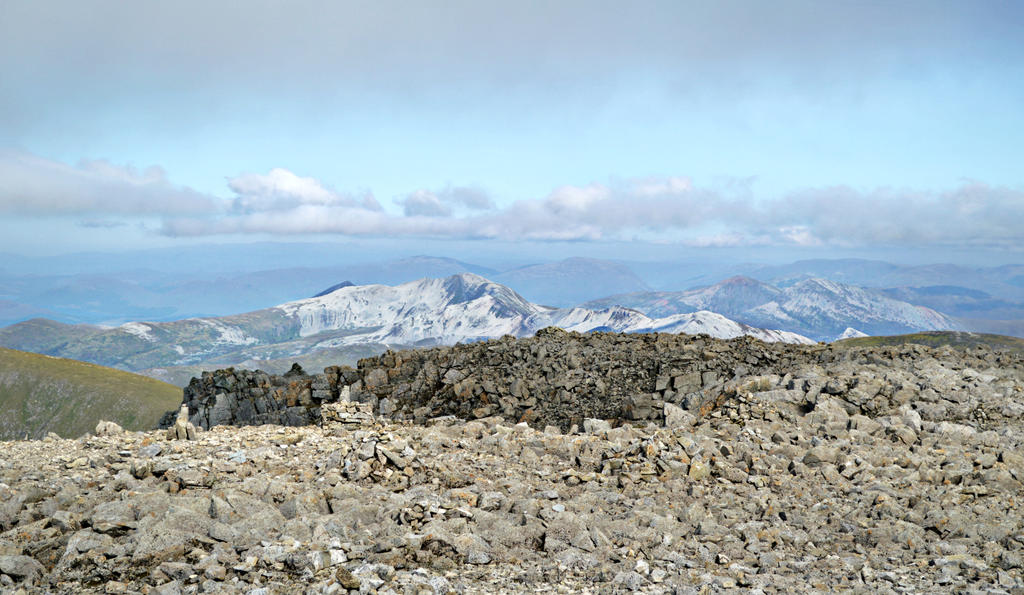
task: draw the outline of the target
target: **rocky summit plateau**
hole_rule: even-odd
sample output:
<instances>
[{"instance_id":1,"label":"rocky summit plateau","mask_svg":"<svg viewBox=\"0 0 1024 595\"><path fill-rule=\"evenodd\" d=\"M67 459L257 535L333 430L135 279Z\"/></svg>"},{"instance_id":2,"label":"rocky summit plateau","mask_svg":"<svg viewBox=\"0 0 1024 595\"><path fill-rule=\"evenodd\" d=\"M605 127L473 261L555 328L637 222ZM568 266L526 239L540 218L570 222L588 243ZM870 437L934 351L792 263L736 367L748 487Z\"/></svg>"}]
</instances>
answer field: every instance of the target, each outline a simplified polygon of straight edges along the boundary
<instances>
[{"instance_id":1,"label":"rocky summit plateau","mask_svg":"<svg viewBox=\"0 0 1024 595\"><path fill-rule=\"evenodd\" d=\"M547 328L532 336L410 351L394 351L312 375L297 367L283 375L231 369L205 373L186 388L181 409L164 417L161 429L132 433L104 421L87 437L5 442L0 449L0 591L16 593L286 593L673 592L1024 593L1024 355L983 345L966 347L803 345L670 334L574 333Z\"/></svg>"}]
</instances>

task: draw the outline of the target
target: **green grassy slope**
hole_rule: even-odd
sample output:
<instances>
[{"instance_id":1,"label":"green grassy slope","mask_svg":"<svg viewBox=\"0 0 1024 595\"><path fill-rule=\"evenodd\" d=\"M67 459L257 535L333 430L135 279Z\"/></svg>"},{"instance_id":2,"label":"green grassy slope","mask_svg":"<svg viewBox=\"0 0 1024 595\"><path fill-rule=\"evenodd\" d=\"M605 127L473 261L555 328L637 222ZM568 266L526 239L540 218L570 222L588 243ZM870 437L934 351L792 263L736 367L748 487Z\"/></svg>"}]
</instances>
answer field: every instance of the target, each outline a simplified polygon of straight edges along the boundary
<instances>
[{"instance_id":1,"label":"green grassy slope","mask_svg":"<svg viewBox=\"0 0 1024 595\"><path fill-rule=\"evenodd\" d=\"M48 431L64 437L75 437L93 430L100 419L114 421L129 430L152 429L163 413L178 406L183 398L180 388L146 377L83 362L0 348L0 440L44 437Z\"/></svg>"},{"instance_id":2,"label":"green grassy slope","mask_svg":"<svg viewBox=\"0 0 1024 595\"><path fill-rule=\"evenodd\" d=\"M875 336L846 339L833 343L837 346L854 347L883 346L888 345L899 345L911 343L935 347L947 346L958 347L969 347L977 345L986 345L994 349L1016 351L1024 351L1024 339L1009 336L979 333L954 331L931 331L891 336Z\"/></svg>"}]
</instances>

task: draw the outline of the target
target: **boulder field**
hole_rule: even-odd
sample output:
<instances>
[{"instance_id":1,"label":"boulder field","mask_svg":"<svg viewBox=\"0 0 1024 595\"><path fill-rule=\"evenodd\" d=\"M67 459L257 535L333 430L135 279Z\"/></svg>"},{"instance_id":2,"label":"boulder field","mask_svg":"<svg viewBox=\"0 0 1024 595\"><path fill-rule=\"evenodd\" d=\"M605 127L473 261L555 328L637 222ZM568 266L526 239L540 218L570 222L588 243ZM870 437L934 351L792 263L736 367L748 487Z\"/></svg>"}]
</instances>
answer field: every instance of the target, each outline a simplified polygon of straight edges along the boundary
<instances>
[{"instance_id":1,"label":"boulder field","mask_svg":"<svg viewBox=\"0 0 1024 595\"><path fill-rule=\"evenodd\" d=\"M1024 593L1024 362L1020 353L971 348L797 346L674 335L578 335L548 329L529 339L509 339L381 355L311 376L298 369L280 377L236 369L205 374L186 389L183 410L167 417L165 430L126 433L110 423L77 440L51 438L0 444L0 590L7 592L199 593L704 592L739 590L764 593L805 591Z\"/></svg>"}]
</instances>

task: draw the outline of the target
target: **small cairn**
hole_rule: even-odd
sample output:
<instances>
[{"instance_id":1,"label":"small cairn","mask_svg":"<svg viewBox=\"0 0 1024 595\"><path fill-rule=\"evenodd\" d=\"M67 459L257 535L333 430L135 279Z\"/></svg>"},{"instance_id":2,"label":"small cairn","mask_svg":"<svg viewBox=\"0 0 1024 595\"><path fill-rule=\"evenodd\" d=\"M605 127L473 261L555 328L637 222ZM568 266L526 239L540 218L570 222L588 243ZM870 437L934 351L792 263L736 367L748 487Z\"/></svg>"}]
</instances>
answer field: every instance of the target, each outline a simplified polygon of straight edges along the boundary
<instances>
[{"instance_id":1,"label":"small cairn","mask_svg":"<svg viewBox=\"0 0 1024 595\"><path fill-rule=\"evenodd\" d=\"M189 421L189 413L188 406L183 404L178 413L174 423L167 431L167 440L197 440L197 431L196 426Z\"/></svg>"}]
</instances>

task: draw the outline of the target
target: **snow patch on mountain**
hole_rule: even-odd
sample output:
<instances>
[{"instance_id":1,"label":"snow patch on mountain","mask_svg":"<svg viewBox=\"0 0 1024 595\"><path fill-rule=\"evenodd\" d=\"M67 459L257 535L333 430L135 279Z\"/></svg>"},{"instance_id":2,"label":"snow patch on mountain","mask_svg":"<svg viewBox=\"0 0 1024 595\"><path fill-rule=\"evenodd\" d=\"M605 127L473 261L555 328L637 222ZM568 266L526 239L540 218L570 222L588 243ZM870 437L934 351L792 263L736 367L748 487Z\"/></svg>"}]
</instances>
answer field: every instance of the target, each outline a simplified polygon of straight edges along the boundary
<instances>
[{"instance_id":1,"label":"snow patch on mountain","mask_svg":"<svg viewBox=\"0 0 1024 595\"><path fill-rule=\"evenodd\" d=\"M534 316L527 322L532 332L548 326L555 326L570 331L585 333L599 329L620 332L633 332L649 324L652 320L638 311L620 307L616 307L599 310L590 310L579 307L553 310L542 315Z\"/></svg>"},{"instance_id":2,"label":"snow patch on mountain","mask_svg":"<svg viewBox=\"0 0 1024 595\"><path fill-rule=\"evenodd\" d=\"M681 314L654 320L652 327L639 332L661 332L695 334L704 333L716 338L728 339L748 335L762 340L766 342L781 342L807 344L814 344L813 340L798 334L786 331L755 328L732 320L713 312L704 310L692 313Z\"/></svg>"},{"instance_id":3,"label":"snow patch on mountain","mask_svg":"<svg viewBox=\"0 0 1024 595\"><path fill-rule=\"evenodd\" d=\"M152 333L152 329L148 324L137 322L129 322L121 325L118 328L123 331L140 338L149 342L156 342L156 338Z\"/></svg>"},{"instance_id":4,"label":"snow patch on mountain","mask_svg":"<svg viewBox=\"0 0 1024 595\"><path fill-rule=\"evenodd\" d=\"M871 336L852 327L847 327L844 332L837 336L835 340L841 340L851 338L857 338Z\"/></svg>"},{"instance_id":5,"label":"snow patch on mountain","mask_svg":"<svg viewBox=\"0 0 1024 595\"><path fill-rule=\"evenodd\" d=\"M843 319L854 318L869 321L884 321L897 323L921 330L942 330L956 327L956 323L944 315L928 308L892 299L872 291L823 279L808 279L784 290L785 299L782 306L785 311L828 316L835 319Z\"/></svg>"},{"instance_id":6,"label":"snow patch on mountain","mask_svg":"<svg viewBox=\"0 0 1024 595\"><path fill-rule=\"evenodd\" d=\"M260 342L257 338L247 335L243 330L236 327L226 325L214 319L196 319L199 323L212 329L218 332L219 336L215 341L222 344L243 346L248 345L254 345Z\"/></svg>"},{"instance_id":7,"label":"snow patch on mountain","mask_svg":"<svg viewBox=\"0 0 1024 595\"><path fill-rule=\"evenodd\" d=\"M797 322L790 314L783 310L778 302L773 301L759 306L750 310L750 312L777 320L780 322L789 324Z\"/></svg>"}]
</instances>

